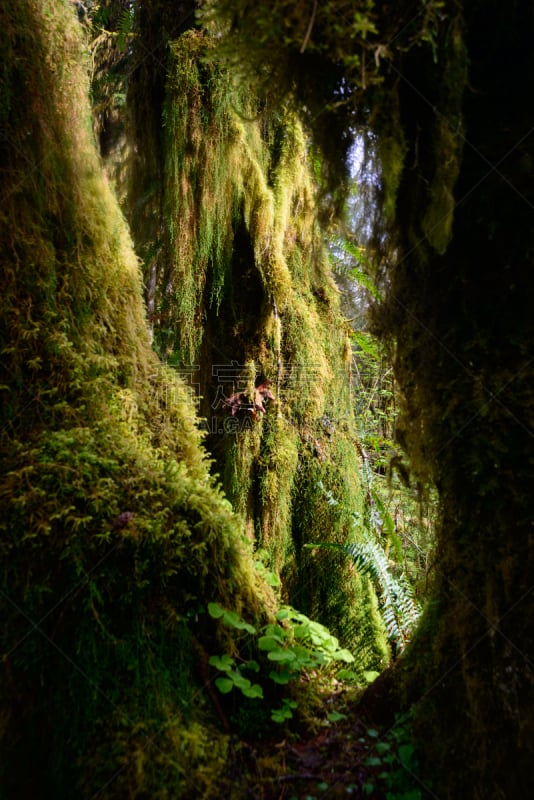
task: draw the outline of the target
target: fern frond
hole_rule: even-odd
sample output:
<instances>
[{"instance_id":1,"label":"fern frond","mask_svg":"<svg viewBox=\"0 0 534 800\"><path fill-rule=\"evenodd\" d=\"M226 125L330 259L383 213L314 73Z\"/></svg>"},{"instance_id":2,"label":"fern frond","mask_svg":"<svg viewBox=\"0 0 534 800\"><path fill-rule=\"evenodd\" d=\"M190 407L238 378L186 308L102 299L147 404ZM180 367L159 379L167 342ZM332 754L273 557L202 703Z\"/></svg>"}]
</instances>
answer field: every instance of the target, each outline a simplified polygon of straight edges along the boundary
<instances>
[{"instance_id":1,"label":"fern frond","mask_svg":"<svg viewBox=\"0 0 534 800\"><path fill-rule=\"evenodd\" d=\"M349 555L360 573L367 576L373 583L378 595L382 615L390 640L394 641L398 648L402 649L410 638L410 634L420 615L420 610L414 599L411 587L403 577L396 577L391 570L387 557L379 544L366 535L364 541L354 544L340 545L341 549Z\"/></svg>"},{"instance_id":2,"label":"fern frond","mask_svg":"<svg viewBox=\"0 0 534 800\"><path fill-rule=\"evenodd\" d=\"M349 544L319 543L305 545L306 547L333 548L343 551L351 557L357 570L372 582L378 597L380 610L390 641L395 644L397 652L403 651L420 616L420 609L414 598L412 588L404 578L395 576L391 569L387 556L378 542L373 541L368 534L361 542Z\"/></svg>"}]
</instances>

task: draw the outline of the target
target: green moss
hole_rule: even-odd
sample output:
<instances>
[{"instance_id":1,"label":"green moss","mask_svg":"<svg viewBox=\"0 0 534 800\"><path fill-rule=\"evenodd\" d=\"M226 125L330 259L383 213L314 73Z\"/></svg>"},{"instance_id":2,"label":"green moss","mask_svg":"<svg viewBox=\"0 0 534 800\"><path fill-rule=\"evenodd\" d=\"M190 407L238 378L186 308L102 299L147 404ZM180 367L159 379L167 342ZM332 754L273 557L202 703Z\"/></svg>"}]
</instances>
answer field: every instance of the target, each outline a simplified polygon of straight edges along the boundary
<instances>
[{"instance_id":1,"label":"green moss","mask_svg":"<svg viewBox=\"0 0 534 800\"><path fill-rule=\"evenodd\" d=\"M354 445L346 438L353 419L346 362L347 336L318 219L318 194L304 128L289 107L273 114L248 86L238 85L214 54L214 39L206 32L190 29L171 43L171 61L164 105L165 147L161 193L164 215L155 267L158 279L152 301L157 309L154 336L159 350L176 362L196 364L201 413L206 417L207 443L231 503L244 521L248 536L270 555L269 567L285 577L284 592L293 597L300 567L297 486L308 480L314 507L323 501L312 458L307 458L311 441L317 441L318 459L338 461L340 491L348 508L356 509L361 501ZM307 606L336 629L362 586L353 582L354 597L341 574ZM255 386L267 379L275 399L267 403L267 414L231 416L221 399L243 390L252 398ZM348 534L347 524L334 515L318 537L337 541ZM218 383L218 365L229 367L233 380ZM336 595L337 622L327 594L330 589ZM361 589L362 608L368 601L368 594ZM382 640L380 625L374 632Z\"/></svg>"},{"instance_id":2,"label":"green moss","mask_svg":"<svg viewBox=\"0 0 534 800\"><path fill-rule=\"evenodd\" d=\"M144 316L139 268L123 217L102 173L92 137L81 31L69 3L23 1L15 10L5 3L0 6L0 37L7 64L0 77L0 96L18 99L5 107L1 146L6 191L0 217L1 267L5 288L0 316L1 379L0 484L0 587L2 620L2 780L3 796L81 797L126 795L179 796L217 796L227 751L225 737L212 732L214 712L202 693L204 648L225 648L232 636L213 623L204 609L214 600L251 620L266 622L275 600L257 572L241 524L209 472L194 408L181 381L152 354Z\"/></svg>"},{"instance_id":3,"label":"green moss","mask_svg":"<svg viewBox=\"0 0 534 800\"><path fill-rule=\"evenodd\" d=\"M386 297L376 317L396 356L396 374L404 393L402 417L397 430L399 442L407 448L417 479L435 481L441 496L441 523L438 533L436 600L404 662L403 676L413 671L414 696L423 698L416 708L416 726L430 771L438 771L438 794L496 798L527 796L531 785L533 678L526 654L532 651L531 619L524 603L532 588L532 461L529 432L532 419L531 363L532 339L531 151L529 98L533 89L532 16L527 3L513 3L504 10L500 3L434 2L384 4L358 3L349 18L341 1L316 6L309 29L299 3L218 2L207 4L211 22L222 34L222 54L285 114L289 97L306 118L331 168L325 172L339 180L350 132L360 125L369 128L373 163L381 162L380 187L375 186L372 247ZM320 508L314 488L320 475L325 486L338 486L335 471L319 468L315 460L326 447L294 394L288 390L287 414L316 453L299 451L298 486L318 518L336 520L330 531L341 532L339 509L327 512ZM297 348L299 332L324 331L311 311L307 317L297 299L310 297L302 286L279 311L277 334L284 363L310 364L308 347ZM322 593L315 570L303 588L311 608ZM307 387L302 393L315 413L327 394ZM294 251L286 264L302 277L309 260ZM318 375L328 377L328 359L318 358ZM306 520L301 537L315 521ZM290 553L299 559L298 542ZM276 185L270 169L268 186ZM283 410L283 391L276 392Z\"/></svg>"},{"instance_id":4,"label":"green moss","mask_svg":"<svg viewBox=\"0 0 534 800\"><path fill-rule=\"evenodd\" d=\"M261 509L261 525L258 532L258 545L269 553L269 565L276 573L280 574L288 560L293 544L291 534L294 483L298 463L299 449L298 431L281 418L269 420L269 431L263 436L258 486Z\"/></svg>"}]
</instances>

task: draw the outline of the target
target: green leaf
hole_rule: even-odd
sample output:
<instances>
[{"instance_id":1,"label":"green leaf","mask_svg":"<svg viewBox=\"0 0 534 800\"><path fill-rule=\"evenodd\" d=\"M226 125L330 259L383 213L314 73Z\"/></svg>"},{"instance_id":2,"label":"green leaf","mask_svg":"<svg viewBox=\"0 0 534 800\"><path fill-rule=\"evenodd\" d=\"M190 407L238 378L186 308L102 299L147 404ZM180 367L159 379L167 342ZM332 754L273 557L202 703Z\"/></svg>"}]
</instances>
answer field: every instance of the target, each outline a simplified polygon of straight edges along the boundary
<instances>
[{"instance_id":1,"label":"green leaf","mask_svg":"<svg viewBox=\"0 0 534 800\"><path fill-rule=\"evenodd\" d=\"M223 616L225 612L218 603L210 602L208 605L208 612L212 618L217 619Z\"/></svg>"},{"instance_id":2,"label":"green leaf","mask_svg":"<svg viewBox=\"0 0 534 800\"><path fill-rule=\"evenodd\" d=\"M374 756L369 756L363 763L367 766L378 766L382 765L382 760L380 757Z\"/></svg>"},{"instance_id":3,"label":"green leaf","mask_svg":"<svg viewBox=\"0 0 534 800\"><path fill-rule=\"evenodd\" d=\"M277 637L269 636L263 636L258 639L258 646L260 650L267 651L273 651L280 650L283 644L283 640Z\"/></svg>"},{"instance_id":4,"label":"green leaf","mask_svg":"<svg viewBox=\"0 0 534 800\"><path fill-rule=\"evenodd\" d=\"M358 682L360 676L356 672L346 669L342 669L338 671L336 676L338 679L353 682Z\"/></svg>"},{"instance_id":5,"label":"green leaf","mask_svg":"<svg viewBox=\"0 0 534 800\"><path fill-rule=\"evenodd\" d=\"M365 679L368 683L372 683L379 675L380 673L376 671L374 671L368 670L370 671L365 671L364 670L363 675Z\"/></svg>"},{"instance_id":6,"label":"green leaf","mask_svg":"<svg viewBox=\"0 0 534 800\"><path fill-rule=\"evenodd\" d=\"M245 630L252 634L256 634L256 629L251 625L242 620L236 612L232 611L224 611L223 620L224 623L238 630Z\"/></svg>"},{"instance_id":7,"label":"green leaf","mask_svg":"<svg viewBox=\"0 0 534 800\"><path fill-rule=\"evenodd\" d=\"M279 577L275 573L271 572L267 572L264 576L267 583L274 588L280 587L281 583ZM277 614L277 618L281 619L280 618Z\"/></svg>"},{"instance_id":8,"label":"green leaf","mask_svg":"<svg viewBox=\"0 0 534 800\"><path fill-rule=\"evenodd\" d=\"M212 602L208 604L208 612L213 619L222 619L223 623L238 630L245 630L251 634L255 634L256 630L255 627L241 619L238 614L234 611L223 609L218 603Z\"/></svg>"},{"instance_id":9,"label":"green leaf","mask_svg":"<svg viewBox=\"0 0 534 800\"><path fill-rule=\"evenodd\" d=\"M249 634L253 635L257 632L255 627L249 623L243 622L242 623L240 627L240 628L246 630Z\"/></svg>"},{"instance_id":10,"label":"green leaf","mask_svg":"<svg viewBox=\"0 0 534 800\"><path fill-rule=\"evenodd\" d=\"M368 290L374 300L379 301L381 300L381 296L379 291L374 283L370 277L362 270L356 267L351 270L351 275L354 279Z\"/></svg>"},{"instance_id":11,"label":"green leaf","mask_svg":"<svg viewBox=\"0 0 534 800\"><path fill-rule=\"evenodd\" d=\"M410 744L407 744L399 746L398 753L399 758L402 764L409 765L413 757L414 753L414 747Z\"/></svg>"},{"instance_id":12,"label":"green leaf","mask_svg":"<svg viewBox=\"0 0 534 800\"><path fill-rule=\"evenodd\" d=\"M229 625L237 628L240 623L240 619L236 612L232 611L224 610L223 621Z\"/></svg>"},{"instance_id":13,"label":"green leaf","mask_svg":"<svg viewBox=\"0 0 534 800\"><path fill-rule=\"evenodd\" d=\"M343 661L346 663L353 663L355 660L354 656L346 649L342 649L332 653L332 657L337 660Z\"/></svg>"},{"instance_id":14,"label":"green leaf","mask_svg":"<svg viewBox=\"0 0 534 800\"><path fill-rule=\"evenodd\" d=\"M264 630L264 635L277 639L281 642L286 638L288 634L284 628L277 624L268 624Z\"/></svg>"},{"instance_id":15,"label":"green leaf","mask_svg":"<svg viewBox=\"0 0 534 800\"><path fill-rule=\"evenodd\" d=\"M358 332L352 332L352 337L356 342L363 352L370 355L374 358L378 360L380 356L377 341L371 334L360 331Z\"/></svg>"},{"instance_id":16,"label":"green leaf","mask_svg":"<svg viewBox=\"0 0 534 800\"><path fill-rule=\"evenodd\" d=\"M297 702L285 699L284 699L282 708L273 710L271 713L271 719L276 722L282 722L293 717L292 710L297 707Z\"/></svg>"},{"instance_id":17,"label":"green leaf","mask_svg":"<svg viewBox=\"0 0 534 800\"><path fill-rule=\"evenodd\" d=\"M243 695L249 698L258 698L263 699L263 690L261 686L257 684L253 684L248 688L242 690Z\"/></svg>"},{"instance_id":18,"label":"green leaf","mask_svg":"<svg viewBox=\"0 0 534 800\"><path fill-rule=\"evenodd\" d=\"M237 688L243 691L247 689L250 689L251 685L251 681L243 676L237 671L232 672L230 676L234 683Z\"/></svg>"},{"instance_id":19,"label":"green leaf","mask_svg":"<svg viewBox=\"0 0 534 800\"><path fill-rule=\"evenodd\" d=\"M269 677L276 683L280 685L284 685L288 683L296 675L286 670L281 670L283 671L277 672L273 671L269 672Z\"/></svg>"},{"instance_id":20,"label":"green leaf","mask_svg":"<svg viewBox=\"0 0 534 800\"><path fill-rule=\"evenodd\" d=\"M394 549L397 562L403 564L404 554L401 542L396 532L394 520L379 494L375 489L370 489L371 495L374 500L379 512L389 539Z\"/></svg>"},{"instance_id":21,"label":"green leaf","mask_svg":"<svg viewBox=\"0 0 534 800\"><path fill-rule=\"evenodd\" d=\"M219 677L215 679L215 684L218 689L222 694L226 694L230 692L234 686L234 682L229 678L223 677Z\"/></svg>"},{"instance_id":22,"label":"green leaf","mask_svg":"<svg viewBox=\"0 0 534 800\"><path fill-rule=\"evenodd\" d=\"M311 660L315 663L317 660L321 660L323 654L318 652L312 651L305 647L301 645L296 645L292 647L291 646L290 651L294 653L295 657L300 660L307 662Z\"/></svg>"},{"instance_id":23,"label":"green leaf","mask_svg":"<svg viewBox=\"0 0 534 800\"><path fill-rule=\"evenodd\" d=\"M287 662L294 661L296 658L295 653L290 650L284 650L279 649L268 652L268 657L271 661L282 662Z\"/></svg>"},{"instance_id":24,"label":"green leaf","mask_svg":"<svg viewBox=\"0 0 534 800\"><path fill-rule=\"evenodd\" d=\"M391 745L387 742L377 742L375 746L375 751L379 754L385 753L391 749Z\"/></svg>"},{"instance_id":25,"label":"green leaf","mask_svg":"<svg viewBox=\"0 0 534 800\"><path fill-rule=\"evenodd\" d=\"M333 711L334 712L330 712L327 716L328 721L334 723L343 719L347 719L347 715L339 712Z\"/></svg>"},{"instance_id":26,"label":"green leaf","mask_svg":"<svg viewBox=\"0 0 534 800\"><path fill-rule=\"evenodd\" d=\"M292 713L283 709L279 709L281 710L276 710L272 711L271 716L271 720L277 723L283 723L287 719L292 718Z\"/></svg>"},{"instance_id":27,"label":"green leaf","mask_svg":"<svg viewBox=\"0 0 534 800\"><path fill-rule=\"evenodd\" d=\"M211 656L209 660L209 664L219 670L224 672L228 672L234 665L234 659L227 655L226 653L221 656Z\"/></svg>"}]
</instances>

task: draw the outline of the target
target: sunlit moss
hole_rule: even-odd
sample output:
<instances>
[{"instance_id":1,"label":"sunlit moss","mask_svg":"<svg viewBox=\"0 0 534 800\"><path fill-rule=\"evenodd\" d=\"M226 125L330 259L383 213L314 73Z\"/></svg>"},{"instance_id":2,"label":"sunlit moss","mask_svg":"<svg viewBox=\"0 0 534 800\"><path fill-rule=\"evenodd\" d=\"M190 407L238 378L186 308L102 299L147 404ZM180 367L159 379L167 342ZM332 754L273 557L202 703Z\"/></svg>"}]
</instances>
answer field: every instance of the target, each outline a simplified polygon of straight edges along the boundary
<instances>
[{"instance_id":1,"label":"sunlit moss","mask_svg":"<svg viewBox=\"0 0 534 800\"><path fill-rule=\"evenodd\" d=\"M163 366L151 350L141 294L140 270L124 220L102 173L93 142L82 32L70 3L23 1L15 8L5 3L0 6L0 37L6 64L1 77L3 201L0 213L1 265L3 293L0 315L1 380L0 483L0 535L3 675L2 682L2 788L7 798L17 794L61 797L149 793L153 797L165 797L172 786L183 797L218 781L226 755L225 737L210 734L214 710L202 697L204 648L224 648L231 636L210 620L205 605L214 599L254 622L269 619L275 600L253 565L252 549L234 512L210 473L194 407L177 375Z\"/></svg>"},{"instance_id":2,"label":"sunlit moss","mask_svg":"<svg viewBox=\"0 0 534 800\"><path fill-rule=\"evenodd\" d=\"M192 28L170 43L171 55L163 113L164 137L162 200L164 215L155 260L146 265L147 273L154 268L159 278L149 300L155 307L154 338L159 350L174 363L197 364L201 414L206 417L207 443L231 503L244 520L248 536L270 555L270 567L284 576L286 596L299 605L297 548L312 538L335 540L348 535L348 527L328 506L322 515L325 525L307 530L298 513L297 488L309 471L309 488L318 504L325 503L313 460L328 462L339 441L344 443L353 415L347 364L347 326L343 320L318 217L318 194L308 140L297 115L288 107L272 113L251 86L238 84L214 54L215 41L207 32ZM358 582L351 574L334 572L320 599L302 598L327 624L350 631L350 643L358 648L358 625L345 625ZM253 394L255 384L268 379L274 399L267 404L265 415L230 414L221 399L220 389L227 398L238 389ZM357 509L361 498L356 474L358 465L353 443L336 451L341 476L337 490L348 508ZM218 385L213 365L235 363L234 384ZM308 458L311 441L316 441L315 457ZM381 642L384 630L377 624L375 634ZM139 130L139 147L143 146L144 132Z\"/></svg>"}]
</instances>

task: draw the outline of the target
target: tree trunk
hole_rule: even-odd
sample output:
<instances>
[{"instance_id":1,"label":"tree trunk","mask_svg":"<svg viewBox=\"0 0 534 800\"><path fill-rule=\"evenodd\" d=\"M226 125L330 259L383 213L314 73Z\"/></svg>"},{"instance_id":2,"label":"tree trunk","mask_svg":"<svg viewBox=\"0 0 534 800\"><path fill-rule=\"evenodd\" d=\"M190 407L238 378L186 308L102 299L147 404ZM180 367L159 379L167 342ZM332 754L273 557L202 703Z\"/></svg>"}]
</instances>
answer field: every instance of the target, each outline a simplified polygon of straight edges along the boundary
<instances>
[{"instance_id":1,"label":"tree trunk","mask_svg":"<svg viewBox=\"0 0 534 800\"><path fill-rule=\"evenodd\" d=\"M393 269L389 305L398 346L397 367L407 399L403 433L418 464L425 463L438 487L442 509L435 565L436 595L408 661L408 682L417 696L416 725L435 791L441 797L506 798L530 796L534 743L534 617L532 599L534 580L534 457L534 365L533 358L534 248L533 223L534 195L534 113L526 100L534 90L534 67L531 44L534 26L531 3L515 2L502 9L499 3L465 3L465 40L470 64L468 84L463 97L463 131L432 79L434 66L418 54L407 60L398 92L408 151L398 197L401 247L398 266ZM462 149L461 166L454 194L454 220L450 246L436 235L453 210L443 193L436 215L424 218L424 207L448 155L444 142L449 136ZM448 37L461 36L461 28L450 26ZM421 677L426 688L420 698Z\"/></svg>"}]
</instances>

